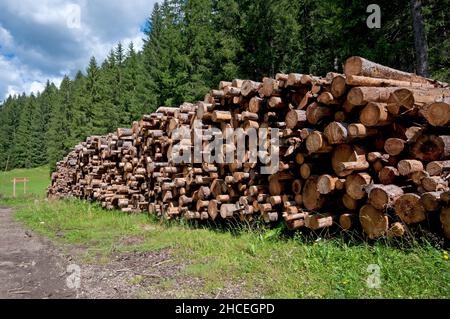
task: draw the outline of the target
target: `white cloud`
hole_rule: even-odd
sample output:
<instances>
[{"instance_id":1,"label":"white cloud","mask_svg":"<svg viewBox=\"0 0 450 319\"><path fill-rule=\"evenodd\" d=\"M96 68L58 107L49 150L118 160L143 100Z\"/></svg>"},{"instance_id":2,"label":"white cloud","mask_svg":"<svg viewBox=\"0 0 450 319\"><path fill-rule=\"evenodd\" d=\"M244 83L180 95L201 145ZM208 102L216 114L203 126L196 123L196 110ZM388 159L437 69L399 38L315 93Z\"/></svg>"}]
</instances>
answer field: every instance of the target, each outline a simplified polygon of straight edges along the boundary
<instances>
[{"instance_id":1,"label":"white cloud","mask_svg":"<svg viewBox=\"0 0 450 319\"><path fill-rule=\"evenodd\" d=\"M95 56L100 64L110 50L120 41L126 48L132 40L136 48L140 49L143 44L142 39L144 35L140 30L141 26L151 13L155 0L98 0L94 1L80 0L44 0L40 1L30 0L0 0L1 4L0 17L0 100L9 93L34 92L41 90L47 79L59 83L65 73L73 77L78 70L84 71L91 56Z\"/></svg>"}]
</instances>

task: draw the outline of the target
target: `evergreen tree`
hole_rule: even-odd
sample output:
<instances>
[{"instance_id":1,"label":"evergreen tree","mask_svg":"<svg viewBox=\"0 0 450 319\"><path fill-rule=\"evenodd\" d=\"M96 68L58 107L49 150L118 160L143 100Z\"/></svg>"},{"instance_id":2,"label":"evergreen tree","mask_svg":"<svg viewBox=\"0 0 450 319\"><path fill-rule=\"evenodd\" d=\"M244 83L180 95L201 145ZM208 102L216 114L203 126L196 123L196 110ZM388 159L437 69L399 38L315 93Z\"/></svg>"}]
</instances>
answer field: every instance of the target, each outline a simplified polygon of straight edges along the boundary
<instances>
[{"instance_id":1,"label":"evergreen tree","mask_svg":"<svg viewBox=\"0 0 450 319\"><path fill-rule=\"evenodd\" d=\"M70 113L73 95L72 94L72 82L66 75L62 80L55 105L50 119L49 128L47 134L48 145L47 149L50 168L53 171L57 161L61 160L66 154L70 148L74 146L70 140L70 136L72 136L71 127L71 117Z\"/></svg>"}]
</instances>

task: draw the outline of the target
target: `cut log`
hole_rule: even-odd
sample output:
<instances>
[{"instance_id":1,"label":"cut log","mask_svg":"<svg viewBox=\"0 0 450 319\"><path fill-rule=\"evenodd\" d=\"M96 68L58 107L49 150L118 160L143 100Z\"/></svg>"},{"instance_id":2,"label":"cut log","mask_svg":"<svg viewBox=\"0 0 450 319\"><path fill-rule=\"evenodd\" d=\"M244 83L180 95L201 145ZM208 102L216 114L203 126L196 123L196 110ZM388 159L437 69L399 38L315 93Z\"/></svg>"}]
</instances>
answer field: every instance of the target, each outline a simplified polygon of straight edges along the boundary
<instances>
[{"instance_id":1,"label":"cut log","mask_svg":"<svg viewBox=\"0 0 450 319\"><path fill-rule=\"evenodd\" d=\"M407 224L413 224L422 222L426 219L425 210L420 198L417 194L410 193L406 193L408 194L401 195L396 201L394 205L395 212L401 219L401 220Z\"/></svg>"},{"instance_id":2,"label":"cut log","mask_svg":"<svg viewBox=\"0 0 450 319\"><path fill-rule=\"evenodd\" d=\"M380 182L385 185L392 184L396 181L399 176L399 172L398 171L395 167L389 166L385 166L379 171L378 176Z\"/></svg>"},{"instance_id":3,"label":"cut log","mask_svg":"<svg viewBox=\"0 0 450 319\"><path fill-rule=\"evenodd\" d=\"M349 230L353 228L354 228L355 223L356 219L356 215L351 213L345 213L339 216L339 223L340 225L343 230Z\"/></svg>"},{"instance_id":4,"label":"cut log","mask_svg":"<svg viewBox=\"0 0 450 319\"><path fill-rule=\"evenodd\" d=\"M348 126L348 135L352 138L364 138L369 136L373 136L378 134L378 130L373 128L369 128L360 123L353 123L349 125Z\"/></svg>"},{"instance_id":5,"label":"cut log","mask_svg":"<svg viewBox=\"0 0 450 319\"><path fill-rule=\"evenodd\" d=\"M347 77L351 75L359 75L368 77L381 78L404 81L422 83L427 84L431 82L428 79L414 74L401 71L384 66L368 60L361 57L354 56L346 60L344 67L344 72Z\"/></svg>"},{"instance_id":6,"label":"cut log","mask_svg":"<svg viewBox=\"0 0 450 319\"><path fill-rule=\"evenodd\" d=\"M318 131L314 131L307 137L306 142L306 146L307 150L311 153L326 153L331 152L333 148L329 145L327 140L325 136L320 132Z\"/></svg>"},{"instance_id":7,"label":"cut log","mask_svg":"<svg viewBox=\"0 0 450 319\"><path fill-rule=\"evenodd\" d=\"M348 75L346 78L346 84L352 86L368 86L383 87L387 86L402 87L425 88L431 88L436 87L430 83L425 83L405 81L382 78L371 77L356 75Z\"/></svg>"},{"instance_id":8,"label":"cut log","mask_svg":"<svg viewBox=\"0 0 450 319\"><path fill-rule=\"evenodd\" d=\"M230 112L226 111L219 111L217 110L213 112L212 116L212 120L215 122L226 121L230 121L232 118L232 116Z\"/></svg>"},{"instance_id":9,"label":"cut log","mask_svg":"<svg viewBox=\"0 0 450 319\"><path fill-rule=\"evenodd\" d=\"M331 83L331 94L336 98L338 98L344 95L346 91L347 87L346 86L346 77L342 75L336 75L333 79Z\"/></svg>"},{"instance_id":10,"label":"cut log","mask_svg":"<svg viewBox=\"0 0 450 319\"><path fill-rule=\"evenodd\" d=\"M327 107L321 106L315 102L311 104L307 107L306 114L307 119L310 124L316 124L323 119L332 116L334 112L329 108Z\"/></svg>"},{"instance_id":11,"label":"cut log","mask_svg":"<svg viewBox=\"0 0 450 319\"><path fill-rule=\"evenodd\" d=\"M319 192L317 189L318 176L311 176L311 177L307 179L303 188L302 196L303 198L303 204L305 208L311 211L314 211L319 209L323 206L325 199Z\"/></svg>"},{"instance_id":12,"label":"cut log","mask_svg":"<svg viewBox=\"0 0 450 319\"><path fill-rule=\"evenodd\" d=\"M336 183L339 179L330 175L326 174L320 176L317 182L317 187L320 194L324 195L328 194L332 192L336 189Z\"/></svg>"},{"instance_id":13,"label":"cut log","mask_svg":"<svg viewBox=\"0 0 450 319\"><path fill-rule=\"evenodd\" d=\"M302 74L290 73L288 76L287 82L286 85L289 86L299 86L303 83L301 83Z\"/></svg>"},{"instance_id":14,"label":"cut log","mask_svg":"<svg viewBox=\"0 0 450 319\"><path fill-rule=\"evenodd\" d=\"M398 163L397 167L399 172L401 176L407 176L415 172L422 171L424 170L423 163L417 160L402 160Z\"/></svg>"},{"instance_id":15,"label":"cut log","mask_svg":"<svg viewBox=\"0 0 450 319\"><path fill-rule=\"evenodd\" d=\"M396 237L403 237L406 231L405 227L402 223L398 222L396 222L392 224L387 233L387 237L389 238Z\"/></svg>"},{"instance_id":16,"label":"cut log","mask_svg":"<svg viewBox=\"0 0 450 319\"><path fill-rule=\"evenodd\" d=\"M390 95L387 101L387 109L389 113L396 116L405 111L405 112L412 111L414 107L414 93L409 89L404 88L400 88L393 91Z\"/></svg>"},{"instance_id":17,"label":"cut log","mask_svg":"<svg viewBox=\"0 0 450 319\"><path fill-rule=\"evenodd\" d=\"M392 156L396 156L400 154L404 150L406 142L404 140L397 138L388 138L385 143L384 148L387 153Z\"/></svg>"},{"instance_id":18,"label":"cut log","mask_svg":"<svg viewBox=\"0 0 450 319\"><path fill-rule=\"evenodd\" d=\"M383 126L388 125L392 123L392 119L389 114L385 103L379 103L371 102L361 111L360 118L360 122L364 125L369 127L378 126Z\"/></svg>"},{"instance_id":19,"label":"cut log","mask_svg":"<svg viewBox=\"0 0 450 319\"><path fill-rule=\"evenodd\" d=\"M447 159L450 155L450 135L441 136L426 134L428 135L422 135L418 137L416 141L412 146L410 150L412 156L417 159L423 161L434 161L443 160Z\"/></svg>"},{"instance_id":20,"label":"cut log","mask_svg":"<svg viewBox=\"0 0 450 319\"><path fill-rule=\"evenodd\" d=\"M261 86L261 83L248 80L247 80L242 83L241 92L241 94L244 96L248 96L255 95L258 91Z\"/></svg>"},{"instance_id":21,"label":"cut log","mask_svg":"<svg viewBox=\"0 0 450 319\"><path fill-rule=\"evenodd\" d=\"M422 187L427 191L429 192L440 191L444 191L448 190L448 182L440 177L441 176L432 176L428 177L424 177L421 182Z\"/></svg>"},{"instance_id":22,"label":"cut log","mask_svg":"<svg viewBox=\"0 0 450 319\"><path fill-rule=\"evenodd\" d=\"M427 164L426 169L430 176L438 176L446 172L450 171L450 160L445 160L447 161L434 161Z\"/></svg>"},{"instance_id":23,"label":"cut log","mask_svg":"<svg viewBox=\"0 0 450 319\"><path fill-rule=\"evenodd\" d=\"M439 210L441 206L440 203L440 197L442 192L428 192L421 194L421 201L426 211L430 212Z\"/></svg>"},{"instance_id":24,"label":"cut log","mask_svg":"<svg viewBox=\"0 0 450 319\"><path fill-rule=\"evenodd\" d=\"M440 219L444 233L447 238L450 238L450 207L444 207L446 208L442 208L440 215Z\"/></svg>"},{"instance_id":25,"label":"cut log","mask_svg":"<svg viewBox=\"0 0 450 319\"><path fill-rule=\"evenodd\" d=\"M359 214L359 220L364 231L370 239L374 239L385 235L388 230L388 216L383 213L382 211L378 210L371 205L368 204L361 207Z\"/></svg>"},{"instance_id":26,"label":"cut log","mask_svg":"<svg viewBox=\"0 0 450 319\"><path fill-rule=\"evenodd\" d=\"M223 219L228 219L233 218L234 212L235 214L238 210L236 204L222 204L220 207L220 214Z\"/></svg>"},{"instance_id":27,"label":"cut log","mask_svg":"<svg viewBox=\"0 0 450 319\"><path fill-rule=\"evenodd\" d=\"M252 97L249 102L249 111L254 113L258 113L260 111L263 99L262 99L258 97Z\"/></svg>"},{"instance_id":28,"label":"cut log","mask_svg":"<svg viewBox=\"0 0 450 319\"><path fill-rule=\"evenodd\" d=\"M292 128L301 127L307 122L306 113L305 111L301 110L292 110L287 113L285 120L287 129L288 128Z\"/></svg>"},{"instance_id":29,"label":"cut log","mask_svg":"<svg viewBox=\"0 0 450 319\"><path fill-rule=\"evenodd\" d=\"M330 144L342 144L347 142L348 140L347 124L343 123L336 122L332 122L328 125L327 125L324 131L324 135L326 136L327 140Z\"/></svg>"},{"instance_id":30,"label":"cut log","mask_svg":"<svg viewBox=\"0 0 450 319\"><path fill-rule=\"evenodd\" d=\"M396 185L387 185L373 184L368 190L368 195L369 203L375 208L379 210L383 210L387 207L392 206L395 201L404 193L400 187Z\"/></svg>"},{"instance_id":31,"label":"cut log","mask_svg":"<svg viewBox=\"0 0 450 319\"><path fill-rule=\"evenodd\" d=\"M357 200L356 200L351 197L350 197L347 193L342 196L342 202L345 207L350 210L355 210L359 208L360 206Z\"/></svg>"},{"instance_id":32,"label":"cut log","mask_svg":"<svg viewBox=\"0 0 450 319\"><path fill-rule=\"evenodd\" d=\"M379 103L383 103L385 104L388 100L390 96L394 91L398 90L398 88L392 87L353 87L349 92L347 96L349 103L355 106L364 105L370 102Z\"/></svg>"},{"instance_id":33,"label":"cut log","mask_svg":"<svg viewBox=\"0 0 450 319\"><path fill-rule=\"evenodd\" d=\"M317 214L313 215L307 215L305 218L305 226L310 229L315 230L317 230L322 228L329 227L333 225L333 216L329 214Z\"/></svg>"},{"instance_id":34,"label":"cut log","mask_svg":"<svg viewBox=\"0 0 450 319\"><path fill-rule=\"evenodd\" d=\"M352 198L356 200L359 200L365 197L366 193L364 189L363 190L363 186L371 183L372 179L370 175L366 173L356 173L358 174L353 174L348 176L346 179L345 185L346 189L346 193Z\"/></svg>"},{"instance_id":35,"label":"cut log","mask_svg":"<svg viewBox=\"0 0 450 319\"><path fill-rule=\"evenodd\" d=\"M332 166L337 176L344 177L351 174L355 170L363 170L368 168L369 164L366 160L365 153L363 149L347 144L341 144L336 147L333 151L332 156Z\"/></svg>"},{"instance_id":36,"label":"cut log","mask_svg":"<svg viewBox=\"0 0 450 319\"><path fill-rule=\"evenodd\" d=\"M450 124L450 103L440 102L435 102L423 108L420 112L426 119L431 125L439 127L440 126L445 126Z\"/></svg>"}]
</instances>

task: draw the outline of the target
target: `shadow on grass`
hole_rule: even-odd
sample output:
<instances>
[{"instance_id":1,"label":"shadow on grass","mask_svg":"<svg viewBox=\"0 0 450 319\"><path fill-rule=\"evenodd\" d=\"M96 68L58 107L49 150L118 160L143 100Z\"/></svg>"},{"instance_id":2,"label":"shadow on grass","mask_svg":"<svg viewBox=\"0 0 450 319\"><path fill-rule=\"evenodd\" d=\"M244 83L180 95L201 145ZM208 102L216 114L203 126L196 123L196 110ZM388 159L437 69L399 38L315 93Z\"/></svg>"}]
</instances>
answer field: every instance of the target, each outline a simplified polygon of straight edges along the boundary
<instances>
[{"instance_id":1,"label":"shadow on grass","mask_svg":"<svg viewBox=\"0 0 450 319\"><path fill-rule=\"evenodd\" d=\"M205 229L217 233L228 233L237 238L249 233L256 234L262 240L271 240L286 241L295 240L302 244L312 245L320 241L328 241L340 245L349 247L365 245L372 246L379 244L389 247L400 249L406 252L411 251L419 247L431 247L440 250L449 248L450 240L445 239L442 233L435 234L429 231L428 227L424 227L424 223L409 226L404 236L389 238L383 237L376 239L369 239L359 227L351 230L343 230L336 222L332 227L316 230L316 231L306 228L294 231L288 229L283 221L275 223L267 224L260 220L248 221L242 221L237 218L213 221L209 220L204 221L194 220L187 221L182 219L170 220L162 219L153 214L147 213L148 218L151 222L160 224L166 227L177 226L186 227L192 229Z\"/></svg>"}]
</instances>

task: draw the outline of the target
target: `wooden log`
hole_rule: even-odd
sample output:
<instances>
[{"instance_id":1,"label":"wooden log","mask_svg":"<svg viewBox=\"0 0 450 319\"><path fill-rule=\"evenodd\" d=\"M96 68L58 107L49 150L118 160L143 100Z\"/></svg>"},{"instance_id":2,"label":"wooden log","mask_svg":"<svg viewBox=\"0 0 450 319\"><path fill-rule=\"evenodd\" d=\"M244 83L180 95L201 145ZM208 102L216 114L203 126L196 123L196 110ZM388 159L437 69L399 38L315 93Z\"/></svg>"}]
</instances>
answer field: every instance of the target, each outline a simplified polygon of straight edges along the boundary
<instances>
[{"instance_id":1,"label":"wooden log","mask_svg":"<svg viewBox=\"0 0 450 319\"><path fill-rule=\"evenodd\" d=\"M302 127L307 122L306 113L306 111L293 109L288 112L285 118L286 126L287 128L291 128Z\"/></svg>"},{"instance_id":2,"label":"wooden log","mask_svg":"<svg viewBox=\"0 0 450 319\"><path fill-rule=\"evenodd\" d=\"M336 105L340 104L339 100L335 99L331 92L322 92L317 98L317 102L318 102L325 105Z\"/></svg>"},{"instance_id":3,"label":"wooden log","mask_svg":"<svg viewBox=\"0 0 450 319\"><path fill-rule=\"evenodd\" d=\"M346 83L346 77L343 75L336 75L333 79L331 83L331 94L336 98L338 98L344 95L346 91L347 88Z\"/></svg>"},{"instance_id":4,"label":"wooden log","mask_svg":"<svg viewBox=\"0 0 450 319\"><path fill-rule=\"evenodd\" d=\"M320 176L317 182L317 187L320 194L325 195L333 192L336 188L336 182L339 180L338 177L334 177L330 175L326 174Z\"/></svg>"},{"instance_id":5,"label":"wooden log","mask_svg":"<svg viewBox=\"0 0 450 319\"><path fill-rule=\"evenodd\" d=\"M306 142L306 146L307 150L311 153L327 153L332 151L334 149L328 144L327 140L322 133L318 131L314 131L307 137Z\"/></svg>"},{"instance_id":6,"label":"wooden log","mask_svg":"<svg viewBox=\"0 0 450 319\"><path fill-rule=\"evenodd\" d=\"M398 88L391 93L387 101L386 100L387 105L387 109L389 113L396 116L400 114L404 110L408 111L413 109L415 100L414 99L414 94L411 89L403 88Z\"/></svg>"},{"instance_id":7,"label":"wooden log","mask_svg":"<svg viewBox=\"0 0 450 319\"><path fill-rule=\"evenodd\" d=\"M302 74L290 73L288 76L288 78L286 84L288 86L301 86L302 83L301 82Z\"/></svg>"},{"instance_id":8,"label":"wooden log","mask_svg":"<svg viewBox=\"0 0 450 319\"><path fill-rule=\"evenodd\" d=\"M407 176L415 172L424 170L422 162L421 162L417 160L402 160L398 163L397 167L399 172L401 176Z\"/></svg>"},{"instance_id":9,"label":"wooden log","mask_svg":"<svg viewBox=\"0 0 450 319\"><path fill-rule=\"evenodd\" d=\"M424 177L421 182L422 187L427 191L429 192L440 191L444 191L448 190L448 182L440 177L441 176L432 176L428 177Z\"/></svg>"},{"instance_id":10,"label":"wooden log","mask_svg":"<svg viewBox=\"0 0 450 319\"><path fill-rule=\"evenodd\" d=\"M366 173L356 173L358 174L353 174L348 176L346 179L345 185L346 189L346 193L352 198L356 200L359 200L365 197L366 193L363 188L363 186L371 183L372 179L370 175Z\"/></svg>"},{"instance_id":11,"label":"wooden log","mask_svg":"<svg viewBox=\"0 0 450 319\"><path fill-rule=\"evenodd\" d=\"M256 97L252 97L249 102L249 111L253 113L257 113L260 111L263 100L263 99L260 98L255 96Z\"/></svg>"},{"instance_id":12,"label":"wooden log","mask_svg":"<svg viewBox=\"0 0 450 319\"><path fill-rule=\"evenodd\" d=\"M442 99L448 99L450 96L450 90L447 88L435 88L426 90L409 88L410 89L400 88L392 92L387 102L389 112L394 115L398 115L402 113L407 115L410 114L416 114L419 109L419 113L426 118L427 109L427 105L437 102L441 102Z\"/></svg>"},{"instance_id":13,"label":"wooden log","mask_svg":"<svg viewBox=\"0 0 450 319\"><path fill-rule=\"evenodd\" d=\"M133 136L133 132L131 128L118 128L116 133L119 139L121 138Z\"/></svg>"},{"instance_id":14,"label":"wooden log","mask_svg":"<svg viewBox=\"0 0 450 319\"><path fill-rule=\"evenodd\" d=\"M335 122L331 122L330 124L325 127L324 134L329 144L342 144L347 142L349 138L349 137L347 129L348 125L344 123Z\"/></svg>"},{"instance_id":15,"label":"wooden log","mask_svg":"<svg viewBox=\"0 0 450 319\"><path fill-rule=\"evenodd\" d=\"M374 239L385 235L388 230L388 216L383 213L382 211L378 210L371 205L367 204L360 208L359 215L359 220L364 231L370 239Z\"/></svg>"},{"instance_id":16,"label":"wooden log","mask_svg":"<svg viewBox=\"0 0 450 319\"><path fill-rule=\"evenodd\" d=\"M330 214L318 214L310 215L310 214L305 217L305 226L310 229L315 230L316 230L332 226L333 224L333 218L334 216Z\"/></svg>"},{"instance_id":17,"label":"wooden log","mask_svg":"<svg viewBox=\"0 0 450 319\"><path fill-rule=\"evenodd\" d=\"M373 128L369 128L360 123L351 123L353 124L349 124L347 129L348 135L352 138L364 138L369 136L373 136L378 134L378 130Z\"/></svg>"},{"instance_id":18,"label":"wooden log","mask_svg":"<svg viewBox=\"0 0 450 319\"><path fill-rule=\"evenodd\" d=\"M325 118L332 116L334 112L329 108L327 107L321 106L315 102L313 102L313 103L309 105L306 111L306 116L309 123L314 125L318 124L318 122Z\"/></svg>"},{"instance_id":19,"label":"wooden log","mask_svg":"<svg viewBox=\"0 0 450 319\"><path fill-rule=\"evenodd\" d=\"M372 184L371 186L365 189L368 194L368 199L370 204L375 208L379 210L383 210L387 207L391 207L396 200L402 195L404 194L403 190L399 186L391 184L391 185Z\"/></svg>"},{"instance_id":20,"label":"wooden log","mask_svg":"<svg viewBox=\"0 0 450 319\"><path fill-rule=\"evenodd\" d=\"M342 144L334 148L332 155L332 166L337 176L344 177L350 174L355 170L364 170L368 168L369 164L366 160L364 150L360 148L352 146L348 144Z\"/></svg>"},{"instance_id":21,"label":"wooden log","mask_svg":"<svg viewBox=\"0 0 450 319\"><path fill-rule=\"evenodd\" d=\"M427 164L426 169L430 176L438 176L446 172L450 171L450 160L445 160L447 161L434 161Z\"/></svg>"},{"instance_id":22,"label":"wooden log","mask_svg":"<svg viewBox=\"0 0 450 319\"><path fill-rule=\"evenodd\" d=\"M399 176L399 172L398 171L395 167L391 166L384 166L378 173L378 178L381 183L385 185L392 184L396 181Z\"/></svg>"},{"instance_id":23,"label":"wooden log","mask_svg":"<svg viewBox=\"0 0 450 319\"><path fill-rule=\"evenodd\" d=\"M447 238L450 238L450 207L444 207L446 208L442 208L440 215L440 219L444 233Z\"/></svg>"},{"instance_id":24,"label":"wooden log","mask_svg":"<svg viewBox=\"0 0 450 319\"><path fill-rule=\"evenodd\" d=\"M408 176L415 185L420 186L421 186L423 178L429 177L429 175L426 171L420 170L418 171L416 171L408 175Z\"/></svg>"},{"instance_id":25,"label":"wooden log","mask_svg":"<svg viewBox=\"0 0 450 319\"><path fill-rule=\"evenodd\" d=\"M450 124L450 100L449 103L443 102L438 102L432 103L428 105L421 109L420 114L425 117L425 118L431 125L439 127L440 126L445 126Z\"/></svg>"},{"instance_id":26,"label":"wooden log","mask_svg":"<svg viewBox=\"0 0 450 319\"><path fill-rule=\"evenodd\" d=\"M233 218L234 212L235 214L238 210L236 204L222 204L220 207L220 214L223 219L228 219Z\"/></svg>"},{"instance_id":27,"label":"wooden log","mask_svg":"<svg viewBox=\"0 0 450 319\"><path fill-rule=\"evenodd\" d=\"M219 213L219 201L214 199L212 200L210 200L208 204L208 213L211 219L212 220L214 221L217 217Z\"/></svg>"},{"instance_id":28,"label":"wooden log","mask_svg":"<svg viewBox=\"0 0 450 319\"><path fill-rule=\"evenodd\" d=\"M385 151L390 155L392 156L396 156L403 152L403 151L405 147L406 141L403 140L398 138L388 138L385 142L384 147Z\"/></svg>"},{"instance_id":29,"label":"wooden log","mask_svg":"<svg viewBox=\"0 0 450 319\"><path fill-rule=\"evenodd\" d=\"M379 87L391 86L398 87L426 88L432 88L435 86L430 83L424 83L407 81L395 80L391 79L370 77L357 75L348 75L346 78L346 84L352 86L364 86L368 87L372 86Z\"/></svg>"},{"instance_id":30,"label":"wooden log","mask_svg":"<svg viewBox=\"0 0 450 319\"><path fill-rule=\"evenodd\" d=\"M369 102L365 108L361 111L359 119L362 124L369 127L378 126L383 126L388 125L392 123L392 119L389 114L385 103L381 103Z\"/></svg>"},{"instance_id":31,"label":"wooden log","mask_svg":"<svg viewBox=\"0 0 450 319\"><path fill-rule=\"evenodd\" d=\"M282 98L281 97L273 96L269 99L268 104L268 106L271 108L284 108L285 106L285 104Z\"/></svg>"},{"instance_id":32,"label":"wooden log","mask_svg":"<svg viewBox=\"0 0 450 319\"><path fill-rule=\"evenodd\" d=\"M342 202L345 207L350 210L355 210L359 208L359 202L351 197L350 197L347 193L342 196Z\"/></svg>"},{"instance_id":33,"label":"wooden log","mask_svg":"<svg viewBox=\"0 0 450 319\"><path fill-rule=\"evenodd\" d=\"M450 202L450 189L449 191L443 192L442 193L441 192L440 199L444 205L445 204L447 207Z\"/></svg>"},{"instance_id":34,"label":"wooden log","mask_svg":"<svg viewBox=\"0 0 450 319\"><path fill-rule=\"evenodd\" d=\"M319 209L323 206L325 199L318 191L317 188L318 176L312 176L307 179L303 188L302 196L303 198L303 204L305 208L311 211L314 211Z\"/></svg>"},{"instance_id":35,"label":"wooden log","mask_svg":"<svg viewBox=\"0 0 450 319\"><path fill-rule=\"evenodd\" d=\"M388 87L353 87L347 95L347 99L349 103L355 106L364 105L370 102L379 103L383 103L385 104L388 100L390 96L394 91L398 90L398 88Z\"/></svg>"},{"instance_id":36,"label":"wooden log","mask_svg":"<svg viewBox=\"0 0 450 319\"><path fill-rule=\"evenodd\" d=\"M247 80L242 83L241 92L241 94L246 97L247 96L255 95L258 91L261 86L261 83L248 80Z\"/></svg>"},{"instance_id":37,"label":"wooden log","mask_svg":"<svg viewBox=\"0 0 450 319\"><path fill-rule=\"evenodd\" d=\"M397 237L403 237L406 231L405 227L402 223L398 222L396 222L391 225L387 232L387 236L388 238Z\"/></svg>"},{"instance_id":38,"label":"wooden log","mask_svg":"<svg viewBox=\"0 0 450 319\"><path fill-rule=\"evenodd\" d=\"M436 161L443 160L447 159L450 155L450 135L445 135L441 136L429 134L422 134L415 142L411 147L410 150L411 155L416 159L423 161Z\"/></svg>"},{"instance_id":39,"label":"wooden log","mask_svg":"<svg viewBox=\"0 0 450 319\"><path fill-rule=\"evenodd\" d=\"M401 220L407 224L413 224L421 222L426 220L425 209L420 199L419 195L411 193L406 193L408 194L401 195L395 202L394 206L395 212L401 219Z\"/></svg>"},{"instance_id":40,"label":"wooden log","mask_svg":"<svg viewBox=\"0 0 450 319\"><path fill-rule=\"evenodd\" d=\"M221 111L215 110L212 115L212 119L214 122L229 121L232 119L232 116L230 112L228 111Z\"/></svg>"},{"instance_id":41,"label":"wooden log","mask_svg":"<svg viewBox=\"0 0 450 319\"><path fill-rule=\"evenodd\" d=\"M369 77L389 79L403 81L422 83L426 84L430 83L428 79L422 77L415 74L401 71L384 66L368 60L361 57L354 56L346 60L344 67L344 72L347 77L353 75L359 75Z\"/></svg>"},{"instance_id":42,"label":"wooden log","mask_svg":"<svg viewBox=\"0 0 450 319\"><path fill-rule=\"evenodd\" d=\"M295 162L300 165L304 163L305 161L305 157L303 153L297 153L295 157Z\"/></svg>"},{"instance_id":43,"label":"wooden log","mask_svg":"<svg viewBox=\"0 0 450 319\"><path fill-rule=\"evenodd\" d=\"M353 228L354 228L355 223L356 219L356 215L351 213L345 213L339 216L339 223L340 225L343 230L349 230Z\"/></svg>"},{"instance_id":44,"label":"wooden log","mask_svg":"<svg viewBox=\"0 0 450 319\"><path fill-rule=\"evenodd\" d=\"M292 182L292 190L294 194L301 194L302 190L303 183L302 180L298 179L297 179Z\"/></svg>"},{"instance_id":45,"label":"wooden log","mask_svg":"<svg viewBox=\"0 0 450 319\"><path fill-rule=\"evenodd\" d=\"M421 194L421 202L426 211L431 212L439 210L441 206L440 203L440 197L442 192L428 192Z\"/></svg>"},{"instance_id":46,"label":"wooden log","mask_svg":"<svg viewBox=\"0 0 450 319\"><path fill-rule=\"evenodd\" d=\"M263 96L270 97L276 95L278 95L280 92L279 85L279 81L275 79L269 78L265 78L263 81L263 83L259 91L261 92Z\"/></svg>"}]
</instances>

